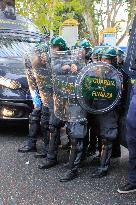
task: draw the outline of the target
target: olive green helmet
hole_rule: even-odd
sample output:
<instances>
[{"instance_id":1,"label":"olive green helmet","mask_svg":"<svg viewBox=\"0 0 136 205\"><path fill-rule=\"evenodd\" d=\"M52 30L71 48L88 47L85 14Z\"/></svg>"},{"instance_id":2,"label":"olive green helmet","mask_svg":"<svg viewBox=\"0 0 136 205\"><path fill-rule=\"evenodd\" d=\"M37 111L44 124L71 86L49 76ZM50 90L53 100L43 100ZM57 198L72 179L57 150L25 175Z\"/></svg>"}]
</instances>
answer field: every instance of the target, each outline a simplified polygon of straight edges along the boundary
<instances>
[{"instance_id":1,"label":"olive green helmet","mask_svg":"<svg viewBox=\"0 0 136 205\"><path fill-rule=\"evenodd\" d=\"M117 55L117 49L113 48L110 48L106 49L104 52L103 50L102 56L103 60L104 58L107 59L111 59L116 57Z\"/></svg>"},{"instance_id":2,"label":"olive green helmet","mask_svg":"<svg viewBox=\"0 0 136 205\"><path fill-rule=\"evenodd\" d=\"M117 55L120 56L124 56L124 51L119 48L117 51Z\"/></svg>"},{"instance_id":3,"label":"olive green helmet","mask_svg":"<svg viewBox=\"0 0 136 205\"><path fill-rule=\"evenodd\" d=\"M50 38L50 44L52 45L53 42L56 37L57 39L57 36L53 35L55 36L52 36L51 40Z\"/></svg>"},{"instance_id":4,"label":"olive green helmet","mask_svg":"<svg viewBox=\"0 0 136 205\"><path fill-rule=\"evenodd\" d=\"M84 39L80 41L80 46L86 49L89 48L87 49L91 48L91 44L88 40Z\"/></svg>"},{"instance_id":5,"label":"olive green helmet","mask_svg":"<svg viewBox=\"0 0 136 205\"><path fill-rule=\"evenodd\" d=\"M103 48L94 48L92 54L92 58L95 59L100 60L103 52Z\"/></svg>"},{"instance_id":6,"label":"olive green helmet","mask_svg":"<svg viewBox=\"0 0 136 205\"><path fill-rule=\"evenodd\" d=\"M35 48L36 52L41 52L39 53L43 52L46 52L47 54L48 50L48 45L47 44L42 42L43 43L38 43Z\"/></svg>"},{"instance_id":7,"label":"olive green helmet","mask_svg":"<svg viewBox=\"0 0 136 205\"><path fill-rule=\"evenodd\" d=\"M94 49L92 54L94 55L98 55L98 54L102 53L102 49L100 48L96 48Z\"/></svg>"},{"instance_id":8,"label":"olive green helmet","mask_svg":"<svg viewBox=\"0 0 136 205\"><path fill-rule=\"evenodd\" d=\"M57 37L56 37L52 40L51 44L52 46L59 45L63 51L66 51L68 49L66 41L62 38L64 37L59 36Z\"/></svg>"}]
</instances>

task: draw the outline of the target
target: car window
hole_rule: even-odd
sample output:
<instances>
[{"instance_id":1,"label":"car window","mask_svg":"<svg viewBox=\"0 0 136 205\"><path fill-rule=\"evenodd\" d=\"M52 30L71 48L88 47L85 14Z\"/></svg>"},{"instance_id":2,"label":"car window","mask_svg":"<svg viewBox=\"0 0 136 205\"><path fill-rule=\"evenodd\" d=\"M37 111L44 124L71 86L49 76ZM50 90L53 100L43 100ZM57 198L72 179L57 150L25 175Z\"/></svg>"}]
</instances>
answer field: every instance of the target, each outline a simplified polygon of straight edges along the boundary
<instances>
[{"instance_id":1,"label":"car window","mask_svg":"<svg viewBox=\"0 0 136 205\"><path fill-rule=\"evenodd\" d=\"M25 39L18 39L14 40L16 39L4 38L0 38L0 57L22 57L26 51L29 52L27 51L35 45L35 43L28 41L30 42L23 40Z\"/></svg>"},{"instance_id":2,"label":"car window","mask_svg":"<svg viewBox=\"0 0 136 205\"><path fill-rule=\"evenodd\" d=\"M23 59L26 53L28 53L36 44L40 40L36 37L37 38L34 38L29 35L26 36L22 34L23 35L15 35L15 33L13 33L13 37L11 34L7 36L5 32L2 36L0 33L0 72L16 74L20 74L24 75L24 72Z\"/></svg>"}]
</instances>

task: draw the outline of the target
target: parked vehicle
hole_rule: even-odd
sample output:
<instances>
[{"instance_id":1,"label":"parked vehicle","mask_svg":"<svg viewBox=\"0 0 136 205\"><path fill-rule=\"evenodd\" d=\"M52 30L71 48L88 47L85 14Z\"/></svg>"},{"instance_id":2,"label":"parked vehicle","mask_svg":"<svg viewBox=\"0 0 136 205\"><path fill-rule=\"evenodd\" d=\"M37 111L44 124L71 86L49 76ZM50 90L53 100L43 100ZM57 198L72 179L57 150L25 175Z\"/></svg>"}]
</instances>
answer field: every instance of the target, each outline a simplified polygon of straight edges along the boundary
<instances>
[{"instance_id":1,"label":"parked vehicle","mask_svg":"<svg viewBox=\"0 0 136 205\"><path fill-rule=\"evenodd\" d=\"M0 119L17 120L27 120L32 108L32 102L28 87L27 80L25 75L25 71L23 63L23 57L28 50L34 46L37 42L41 42L45 41L44 35L40 32L38 28L32 21L25 17L19 15L15 15L14 10L8 9L4 11L0 11Z\"/></svg>"}]
</instances>

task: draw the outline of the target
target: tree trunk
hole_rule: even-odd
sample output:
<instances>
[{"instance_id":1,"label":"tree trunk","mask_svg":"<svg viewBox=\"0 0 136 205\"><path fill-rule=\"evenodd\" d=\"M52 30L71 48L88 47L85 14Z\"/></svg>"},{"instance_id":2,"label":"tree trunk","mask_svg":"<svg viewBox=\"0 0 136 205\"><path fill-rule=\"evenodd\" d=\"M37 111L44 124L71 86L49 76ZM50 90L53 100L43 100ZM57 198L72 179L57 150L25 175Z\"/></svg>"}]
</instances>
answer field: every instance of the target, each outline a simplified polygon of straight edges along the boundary
<instances>
[{"instance_id":1,"label":"tree trunk","mask_svg":"<svg viewBox=\"0 0 136 205\"><path fill-rule=\"evenodd\" d=\"M127 31L125 31L121 37L117 42L116 44L117 46L122 42L125 37L126 37Z\"/></svg>"},{"instance_id":2,"label":"tree trunk","mask_svg":"<svg viewBox=\"0 0 136 205\"><path fill-rule=\"evenodd\" d=\"M127 25L124 32L121 37L117 42L117 44L116 42L117 46L122 42L126 35L129 29L132 19L129 19L127 23Z\"/></svg>"},{"instance_id":3,"label":"tree trunk","mask_svg":"<svg viewBox=\"0 0 136 205\"><path fill-rule=\"evenodd\" d=\"M106 12L107 16L107 27L110 27L111 17L110 4L109 0L107 0L107 8Z\"/></svg>"},{"instance_id":4,"label":"tree trunk","mask_svg":"<svg viewBox=\"0 0 136 205\"><path fill-rule=\"evenodd\" d=\"M92 43L95 45L97 44L97 39L94 33L94 28L93 19L89 12L90 11L87 11L83 13L84 18L89 32L90 32L91 36Z\"/></svg>"}]
</instances>

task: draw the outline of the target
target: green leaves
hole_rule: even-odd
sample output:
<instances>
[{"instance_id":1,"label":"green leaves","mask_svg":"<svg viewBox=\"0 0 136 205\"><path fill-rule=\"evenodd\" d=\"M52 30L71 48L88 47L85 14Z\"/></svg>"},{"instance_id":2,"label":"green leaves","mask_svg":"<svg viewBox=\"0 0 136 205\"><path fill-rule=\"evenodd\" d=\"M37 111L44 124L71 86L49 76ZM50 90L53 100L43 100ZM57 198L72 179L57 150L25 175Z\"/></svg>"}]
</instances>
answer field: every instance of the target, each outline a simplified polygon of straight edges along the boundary
<instances>
[{"instance_id":1,"label":"green leaves","mask_svg":"<svg viewBox=\"0 0 136 205\"><path fill-rule=\"evenodd\" d=\"M22 15L27 16L29 16L40 29L42 31L43 26L45 26L47 28L48 32L51 30L53 30L58 33L60 27L64 21L65 20L70 18L74 18L80 21L80 32L78 33L82 33L82 29L83 29L83 32L86 31L86 28L84 19L82 15L82 7L79 0L62 1L58 0L18 0L16 4L17 12ZM83 36L82 34L80 35Z\"/></svg>"},{"instance_id":2,"label":"green leaves","mask_svg":"<svg viewBox=\"0 0 136 205\"><path fill-rule=\"evenodd\" d=\"M98 44L97 40L98 38L98 30L111 26L111 27L115 26L119 32L121 29L121 22L125 22L123 19L119 20L116 19L118 12L123 5L127 5L124 8L124 12L126 12L126 17L128 14L128 21L132 18L134 14L134 8L136 8L136 1L132 0L104 0L106 1L100 0L17 0L16 3L17 12L22 15L30 17L33 21L39 27L41 31L43 31L43 27L47 27L46 28L49 33L52 29L56 35L59 33L59 28L65 20L71 18L75 18L79 23L79 38L85 37L89 39L94 44ZM126 29L123 27L124 31Z\"/></svg>"}]
</instances>

